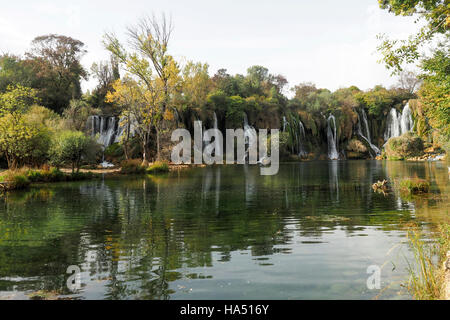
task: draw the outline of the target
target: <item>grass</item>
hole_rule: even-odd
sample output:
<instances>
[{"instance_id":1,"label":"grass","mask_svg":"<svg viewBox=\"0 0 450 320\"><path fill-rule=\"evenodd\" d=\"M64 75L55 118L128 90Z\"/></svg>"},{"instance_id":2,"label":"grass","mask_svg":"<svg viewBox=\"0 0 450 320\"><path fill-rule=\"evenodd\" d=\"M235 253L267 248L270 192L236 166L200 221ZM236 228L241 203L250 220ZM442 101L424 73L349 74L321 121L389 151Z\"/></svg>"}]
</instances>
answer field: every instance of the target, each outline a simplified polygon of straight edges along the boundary
<instances>
[{"instance_id":1,"label":"grass","mask_svg":"<svg viewBox=\"0 0 450 320\"><path fill-rule=\"evenodd\" d=\"M450 249L450 225L444 224L439 226L439 235L435 243L424 242L422 233L416 228L408 230L408 239L413 251L415 260L415 266L409 265L408 269L410 276L409 282L406 287L415 300L429 300L444 299L445 292L445 271L442 265L446 258L448 250Z\"/></svg>"},{"instance_id":2,"label":"grass","mask_svg":"<svg viewBox=\"0 0 450 320\"><path fill-rule=\"evenodd\" d=\"M430 189L430 183L427 181L422 179L416 178L409 178L405 179L402 179L399 184L401 190L410 194L413 194L428 193Z\"/></svg>"},{"instance_id":3,"label":"grass","mask_svg":"<svg viewBox=\"0 0 450 320\"><path fill-rule=\"evenodd\" d=\"M147 168L146 172L149 174L154 174L165 173L169 172L169 166L167 162L161 161L157 161L155 162Z\"/></svg>"},{"instance_id":4,"label":"grass","mask_svg":"<svg viewBox=\"0 0 450 320\"><path fill-rule=\"evenodd\" d=\"M138 159L133 159L131 160L125 160L121 162L121 173L126 174L154 174L165 173L169 171L169 166L167 162L163 161L157 161L147 167L147 166L142 165L142 160Z\"/></svg>"},{"instance_id":5,"label":"grass","mask_svg":"<svg viewBox=\"0 0 450 320\"><path fill-rule=\"evenodd\" d=\"M142 165L142 160L138 159L131 159L129 160L125 160L121 162L121 173L126 174L145 174L146 171L146 167Z\"/></svg>"},{"instance_id":6,"label":"grass","mask_svg":"<svg viewBox=\"0 0 450 320\"><path fill-rule=\"evenodd\" d=\"M61 171L57 168L35 169L25 168L15 169L17 170L7 170L1 173L0 180L3 184L3 190L9 191L23 189L27 187L32 183L46 183L50 182L73 181L85 180L94 178L98 176L90 172L76 172L67 174Z\"/></svg>"}]
</instances>

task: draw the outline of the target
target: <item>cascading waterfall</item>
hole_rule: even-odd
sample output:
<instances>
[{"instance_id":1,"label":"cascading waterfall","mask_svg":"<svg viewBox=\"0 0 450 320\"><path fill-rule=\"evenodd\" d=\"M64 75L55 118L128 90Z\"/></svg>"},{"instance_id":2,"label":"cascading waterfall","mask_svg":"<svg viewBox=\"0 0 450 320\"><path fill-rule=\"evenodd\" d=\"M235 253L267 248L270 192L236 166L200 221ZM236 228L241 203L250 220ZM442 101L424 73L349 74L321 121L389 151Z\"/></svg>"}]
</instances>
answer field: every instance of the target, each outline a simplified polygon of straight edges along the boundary
<instances>
[{"instance_id":1,"label":"cascading waterfall","mask_svg":"<svg viewBox=\"0 0 450 320\"><path fill-rule=\"evenodd\" d=\"M286 131L286 127L288 124L287 120L285 116L283 116L283 130L281 131L285 132Z\"/></svg>"},{"instance_id":2,"label":"cascading waterfall","mask_svg":"<svg viewBox=\"0 0 450 320\"><path fill-rule=\"evenodd\" d=\"M293 148L292 153L297 152L298 156L303 157L307 156L309 154L304 147L304 142L306 138L305 128L301 120L295 118L291 118L291 122L287 121L285 116L283 116L283 132L285 132L287 127L289 127L289 131L292 136L293 140Z\"/></svg>"},{"instance_id":3,"label":"cascading waterfall","mask_svg":"<svg viewBox=\"0 0 450 320\"><path fill-rule=\"evenodd\" d=\"M250 148L256 145L257 143L257 136L256 131L252 125L251 127L248 123L248 118L246 114L244 112L244 133L245 145L246 149L245 152L245 159L248 159L249 155Z\"/></svg>"},{"instance_id":4,"label":"cascading waterfall","mask_svg":"<svg viewBox=\"0 0 450 320\"><path fill-rule=\"evenodd\" d=\"M93 137L99 134L97 142L102 145L104 149L113 143L114 143L117 134L116 121L115 117L111 117L95 116L97 115L88 117L88 124L90 124L90 128L91 136Z\"/></svg>"},{"instance_id":5,"label":"cascading waterfall","mask_svg":"<svg viewBox=\"0 0 450 320\"><path fill-rule=\"evenodd\" d=\"M117 134L116 121L115 117L90 116L87 121L90 126L91 136L95 137L98 133L99 135L97 142L102 145L103 152L102 157L102 161L101 166L105 168L115 166L104 159L104 150L110 145L115 142L117 138Z\"/></svg>"},{"instance_id":6,"label":"cascading waterfall","mask_svg":"<svg viewBox=\"0 0 450 320\"><path fill-rule=\"evenodd\" d=\"M304 147L303 141L305 140L306 136L304 126L301 120L299 118L298 123L299 130L298 139L298 144L299 156L302 157L307 156L308 153L307 152Z\"/></svg>"},{"instance_id":7,"label":"cascading waterfall","mask_svg":"<svg viewBox=\"0 0 450 320\"><path fill-rule=\"evenodd\" d=\"M401 113L400 113L394 108L391 109L387 120L387 125L386 130L384 136L385 141L393 137L397 137L407 132L412 130L413 122L410 108L408 102L403 109Z\"/></svg>"},{"instance_id":8,"label":"cascading waterfall","mask_svg":"<svg viewBox=\"0 0 450 320\"><path fill-rule=\"evenodd\" d=\"M411 110L409 106L409 103L407 103L402 111L400 123L401 127L402 134L412 130L413 126L413 123Z\"/></svg>"},{"instance_id":9,"label":"cascading waterfall","mask_svg":"<svg viewBox=\"0 0 450 320\"><path fill-rule=\"evenodd\" d=\"M361 113L363 120L361 124L361 119L359 113L358 115L357 134L362 138L368 143L371 149L375 154L375 156L380 154L381 153L380 149L371 142L370 129L368 123L366 114L364 110L363 108ZM364 127L364 134L362 128L362 127Z\"/></svg>"},{"instance_id":10,"label":"cascading waterfall","mask_svg":"<svg viewBox=\"0 0 450 320\"><path fill-rule=\"evenodd\" d=\"M328 155L329 159L333 160L337 160L339 159L339 155L337 151L337 136L335 118L332 114L328 117L327 122L327 130L328 150ZM333 125L334 129L331 128L331 125Z\"/></svg>"},{"instance_id":11,"label":"cascading waterfall","mask_svg":"<svg viewBox=\"0 0 450 320\"><path fill-rule=\"evenodd\" d=\"M214 138L214 155L222 155L222 146L218 140ZM218 122L216 113L214 111L213 118L213 129L219 130L218 129ZM205 133L206 137L205 138L210 141L212 139L212 135L209 134L207 130Z\"/></svg>"}]
</instances>

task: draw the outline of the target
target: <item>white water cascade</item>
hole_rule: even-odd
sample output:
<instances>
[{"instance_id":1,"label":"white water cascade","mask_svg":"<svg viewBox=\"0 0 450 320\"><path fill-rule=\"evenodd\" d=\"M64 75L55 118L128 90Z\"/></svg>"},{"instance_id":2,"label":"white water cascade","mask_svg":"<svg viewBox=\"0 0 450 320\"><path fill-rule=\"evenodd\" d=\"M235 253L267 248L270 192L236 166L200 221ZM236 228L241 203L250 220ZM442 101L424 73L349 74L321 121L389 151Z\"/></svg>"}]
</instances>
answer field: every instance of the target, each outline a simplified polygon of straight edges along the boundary
<instances>
[{"instance_id":1,"label":"white water cascade","mask_svg":"<svg viewBox=\"0 0 450 320\"><path fill-rule=\"evenodd\" d=\"M117 129L116 126L116 121L115 117L106 117L94 115L88 118L88 123L90 126L91 136L93 137L99 134L97 141L100 144L105 148L115 142Z\"/></svg>"},{"instance_id":2,"label":"white water cascade","mask_svg":"<svg viewBox=\"0 0 450 320\"><path fill-rule=\"evenodd\" d=\"M380 149L371 142L370 130L369 127L366 114L363 108L362 111L362 118L363 120L361 124L361 119L359 113L358 115L357 134L362 138L368 143L373 152L377 155L381 154L381 153ZM362 127L364 127L364 131L363 132Z\"/></svg>"},{"instance_id":3,"label":"white water cascade","mask_svg":"<svg viewBox=\"0 0 450 320\"><path fill-rule=\"evenodd\" d=\"M308 155L307 151L305 149L302 141L304 141L306 137L304 126L301 120L298 120L299 133L298 136L298 145L299 155L300 157L304 157Z\"/></svg>"},{"instance_id":4,"label":"white water cascade","mask_svg":"<svg viewBox=\"0 0 450 320\"><path fill-rule=\"evenodd\" d=\"M335 118L332 114L328 117L327 122L328 123L327 130L328 150L328 156L330 160L337 160L339 159L339 155L337 151L337 136ZM334 129L331 128L331 125L333 125Z\"/></svg>"},{"instance_id":5,"label":"white water cascade","mask_svg":"<svg viewBox=\"0 0 450 320\"><path fill-rule=\"evenodd\" d=\"M214 142L212 146L211 147L207 146L205 147L208 148L212 148L213 145L214 147L214 155L219 155L219 156L223 155L222 148L220 141L214 137ZM218 122L216 113L214 111L213 118L213 129L219 130L218 129ZM210 135L208 131L205 131L205 139L207 139L207 141L211 141L213 136L214 135Z\"/></svg>"},{"instance_id":6,"label":"white water cascade","mask_svg":"<svg viewBox=\"0 0 450 320\"><path fill-rule=\"evenodd\" d=\"M397 137L407 132L412 130L413 122L410 108L408 102L403 109L401 113L400 113L394 108L391 109L387 120L386 130L384 136L385 141L392 137Z\"/></svg>"},{"instance_id":7,"label":"white water cascade","mask_svg":"<svg viewBox=\"0 0 450 320\"><path fill-rule=\"evenodd\" d=\"M249 125L248 122L248 118L246 114L244 112L244 129L245 149L245 159L248 159L250 155L249 154L249 153L251 149L255 149L256 151L256 148L252 148L252 147L257 146L257 135L256 131L254 127ZM257 157L256 153L255 156Z\"/></svg>"},{"instance_id":8,"label":"white water cascade","mask_svg":"<svg viewBox=\"0 0 450 320\"><path fill-rule=\"evenodd\" d=\"M402 134L412 130L413 126L413 123L411 110L409 106L409 103L407 103L402 111L400 123L401 127L401 130Z\"/></svg>"},{"instance_id":9,"label":"white water cascade","mask_svg":"<svg viewBox=\"0 0 450 320\"><path fill-rule=\"evenodd\" d=\"M283 130L281 131L285 132L286 131L286 127L288 124L288 123L285 116L283 116Z\"/></svg>"}]
</instances>

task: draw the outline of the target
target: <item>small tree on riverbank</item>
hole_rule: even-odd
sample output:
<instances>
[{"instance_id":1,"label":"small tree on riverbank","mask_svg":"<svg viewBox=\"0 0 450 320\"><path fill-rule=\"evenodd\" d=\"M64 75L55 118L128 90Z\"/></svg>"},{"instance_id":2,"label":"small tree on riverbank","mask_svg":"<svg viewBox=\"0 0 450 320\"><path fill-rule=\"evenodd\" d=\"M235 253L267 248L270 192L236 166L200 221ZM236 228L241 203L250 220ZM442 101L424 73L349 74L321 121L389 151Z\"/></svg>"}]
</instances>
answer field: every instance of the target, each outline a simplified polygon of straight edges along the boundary
<instances>
[{"instance_id":1,"label":"small tree on riverbank","mask_svg":"<svg viewBox=\"0 0 450 320\"><path fill-rule=\"evenodd\" d=\"M76 171L79 172L82 160L90 162L95 161L96 156L100 149L100 146L90 137L86 136L83 132L77 131L63 131L60 135L55 136L50 151L50 162L58 167L66 164L70 164L72 169L72 173Z\"/></svg>"}]
</instances>

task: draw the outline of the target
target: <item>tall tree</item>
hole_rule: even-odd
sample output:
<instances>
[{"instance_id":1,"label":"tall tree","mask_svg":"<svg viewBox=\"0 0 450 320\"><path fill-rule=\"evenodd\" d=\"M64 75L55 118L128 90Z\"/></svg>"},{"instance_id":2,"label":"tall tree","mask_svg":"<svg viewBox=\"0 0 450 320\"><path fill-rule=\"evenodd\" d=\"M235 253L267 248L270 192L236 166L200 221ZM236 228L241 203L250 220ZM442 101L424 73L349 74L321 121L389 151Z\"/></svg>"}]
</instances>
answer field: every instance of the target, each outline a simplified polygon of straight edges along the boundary
<instances>
[{"instance_id":1,"label":"tall tree","mask_svg":"<svg viewBox=\"0 0 450 320\"><path fill-rule=\"evenodd\" d=\"M105 101L106 93L112 89L112 83L116 80L120 78L119 68L119 64L117 58L112 55L109 61L101 61L97 63L93 63L91 67L91 73L98 81L98 85L93 91L90 97L89 102L93 105L102 109L106 107L113 107Z\"/></svg>"},{"instance_id":2,"label":"tall tree","mask_svg":"<svg viewBox=\"0 0 450 320\"><path fill-rule=\"evenodd\" d=\"M87 73L83 67L80 60L86 52L83 42L63 35L52 34L36 37L32 42L32 49L26 55L37 76L38 80L36 87L39 91L39 95L44 105L60 113L64 108L68 106L71 99L79 99L81 96L81 87L80 83L82 79L87 79Z\"/></svg>"},{"instance_id":3,"label":"tall tree","mask_svg":"<svg viewBox=\"0 0 450 320\"><path fill-rule=\"evenodd\" d=\"M159 105L153 105L153 117L152 122L156 131L157 147L157 159L160 159L160 136L166 125L165 120L172 119L170 109L172 102L180 81L178 65L173 58L168 52L168 46L173 28L170 20L165 19L167 18L163 14L160 20L154 16L141 19L137 25L129 27L127 33L131 46L128 52L120 43L116 36L110 33L105 34L105 46L119 61L128 72L139 79L142 84L146 86L146 95Z\"/></svg>"}]
</instances>

